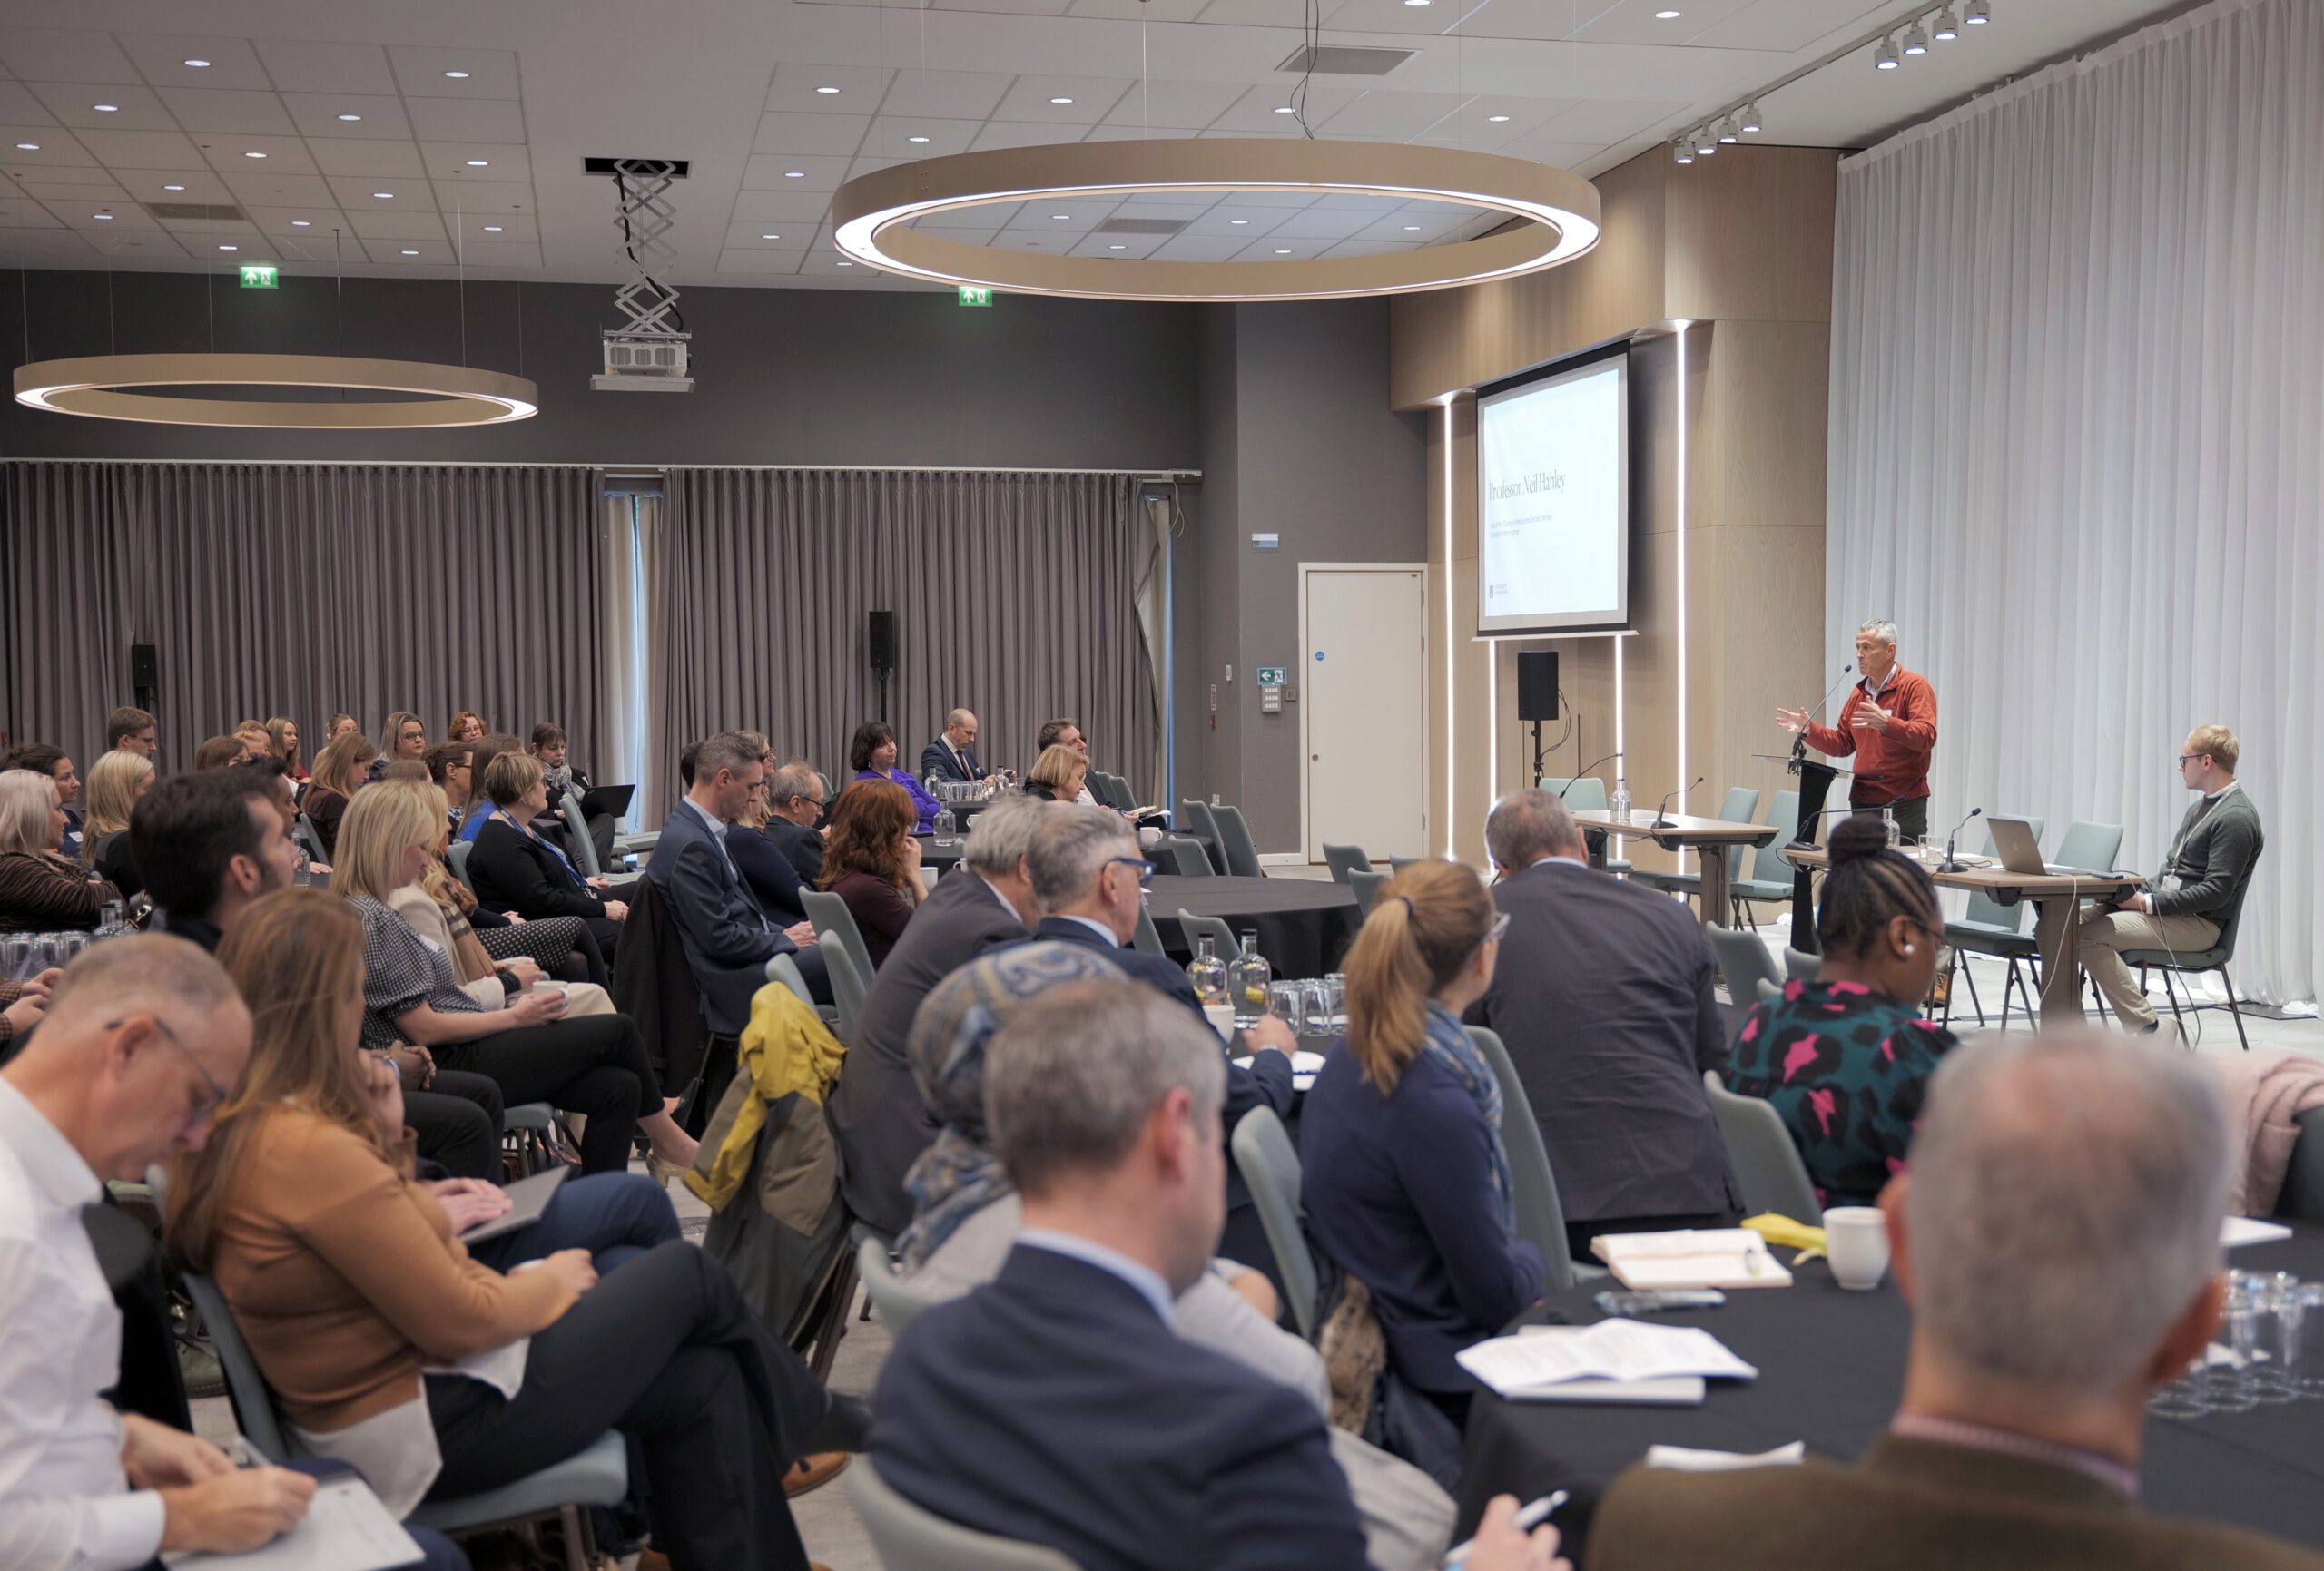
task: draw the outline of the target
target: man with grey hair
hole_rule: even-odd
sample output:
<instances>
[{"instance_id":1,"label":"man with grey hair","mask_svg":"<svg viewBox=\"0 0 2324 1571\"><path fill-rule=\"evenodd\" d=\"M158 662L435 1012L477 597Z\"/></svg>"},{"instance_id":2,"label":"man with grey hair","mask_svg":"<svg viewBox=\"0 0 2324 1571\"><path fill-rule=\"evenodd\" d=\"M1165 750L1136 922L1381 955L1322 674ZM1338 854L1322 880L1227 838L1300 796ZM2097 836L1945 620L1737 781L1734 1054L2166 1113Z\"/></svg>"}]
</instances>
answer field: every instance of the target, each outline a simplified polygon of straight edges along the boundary
<instances>
[{"instance_id":1,"label":"man with grey hair","mask_svg":"<svg viewBox=\"0 0 2324 1571\"><path fill-rule=\"evenodd\" d=\"M1199 1564L1304 1571L1357 1571L1365 1566L1365 1537L1316 1407L1294 1389L1174 1334L1173 1302L1203 1275L1221 1230L1224 1085L1214 1036L1180 1009L1131 982L1088 981L1055 988L1032 1001L992 1039L986 1067L985 1103L993 1146L1022 1198L1023 1227L998 1277L965 1298L929 1310L903 1334L881 1374L868 1458L883 1481L929 1512L981 1531L1056 1548L1080 1567L1159 1571ZM1465 1562L1472 1571L1549 1571L1557 1540L1547 1529L1529 1537L1512 1526L1515 1499L1493 1501Z\"/></svg>"},{"instance_id":2,"label":"man with grey hair","mask_svg":"<svg viewBox=\"0 0 2324 1571\"><path fill-rule=\"evenodd\" d=\"M987 778L991 772L981 765L972 752L980 727L976 715L964 707L949 711L941 735L924 748L920 763L922 779L932 773L942 781L975 781Z\"/></svg>"},{"instance_id":3,"label":"man with grey hair","mask_svg":"<svg viewBox=\"0 0 2324 1571\"><path fill-rule=\"evenodd\" d=\"M911 1221L914 1204L903 1187L904 1175L934 1138L937 1128L914 1081L905 1055L910 1031L921 1002L948 975L992 948L1024 939L1036 918L1031 881L1026 870L1027 852L1051 803L1009 795L995 801L975 818L965 845L964 868L938 881L873 978L827 1111L839 1149L842 1189L852 1213L883 1233L899 1234Z\"/></svg>"},{"instance_id":4,"label":"man with grey hair","mask_svg":"<svg viewBox=\"0 0 2324 1571\"><path fill-rule=\"evenodd\" d=\"M1915 844L1928 838L1928 764L1937 736L1937 708L1933 688L1925 677L1904 669L1896 659L1898 631L1893 621L1867 620L1856 633L1855 643L1859 681L1852 688L1835 727L1815 725L1807 710L1777 709L1778 725L1802 737L1807 745L1833 757L1856 757L1849 803L1862 815L1877 817L1884 810L1892 810L1903 839Z\"/></svg>"},{"instance_id":5,"label":"man with grey hair","mask_svg":"<svg viewBox=\"0 0 2324 1571\"><path fill-rule=\"evenodd\" d=\"M828 783L812 763L803 759L791 761L773 771L766 783L769 820L763 830L811 888L820 884L824 847L823 836L818 827L828 795Z\"/></svg>"},{"instance_id":6,"label":"man with grey hair","mask_svg":"<svg viewBox=\"0 0 2324 1571\"><path fill-rule=\"evenodd\" d=\"M1956 1048L1934 1075L1909 1165L1882 1194L1898 1290L1915 1312L1903 1398L1887 1430L1853 1467L1824 1462L1716 1477L1631 1470L1612 1486L1592 1522L1591 1571L1700 1565L1749 1571L1860 1571L1874 1543L1879 1565L1902 1571L1975 1565L1981 1571L2123 1567L2319 1567L2324 1559L2240 1529L2139 1516L2132 1507L2149 1393L2181 1376L2209 1345L2223 1304L2221 1240L2231 1162L2224 1098L2213 1073L2199 1060L2081 1031L2053 1038L2011 1037Z\"/></svg>"}]
</instances>

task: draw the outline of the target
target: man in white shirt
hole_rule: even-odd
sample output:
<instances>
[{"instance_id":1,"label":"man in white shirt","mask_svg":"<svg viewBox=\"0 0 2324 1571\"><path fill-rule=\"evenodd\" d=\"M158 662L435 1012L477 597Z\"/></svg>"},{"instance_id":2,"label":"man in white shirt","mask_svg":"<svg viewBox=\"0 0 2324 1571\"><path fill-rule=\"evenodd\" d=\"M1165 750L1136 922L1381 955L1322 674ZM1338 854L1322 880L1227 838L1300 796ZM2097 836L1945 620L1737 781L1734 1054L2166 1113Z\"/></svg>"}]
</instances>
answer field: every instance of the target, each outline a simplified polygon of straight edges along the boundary
<instances>
[{"instance_id":1,"label":"man in white shirt","mask_svg":"<svg viewBox=\"0 0 2324 1571\"><path fill-rule=\"evenodd\" d=\"M149 1166L200 1146L251 1051L251 1017L224 971L197 947L172 937L140 935L91 948L64 972L40 1030L0 1075L0 1564L15 1571L127 1571L168 1550L251 1551L302 1520L315 1480L275 1467L239 1470L216 1446L140 1417L117 1413L99 1395L117 1380L122 1321L82 1221L81 1208L101 1198L103 1178L141 1179Z\"/></svg>"}]
</instances>

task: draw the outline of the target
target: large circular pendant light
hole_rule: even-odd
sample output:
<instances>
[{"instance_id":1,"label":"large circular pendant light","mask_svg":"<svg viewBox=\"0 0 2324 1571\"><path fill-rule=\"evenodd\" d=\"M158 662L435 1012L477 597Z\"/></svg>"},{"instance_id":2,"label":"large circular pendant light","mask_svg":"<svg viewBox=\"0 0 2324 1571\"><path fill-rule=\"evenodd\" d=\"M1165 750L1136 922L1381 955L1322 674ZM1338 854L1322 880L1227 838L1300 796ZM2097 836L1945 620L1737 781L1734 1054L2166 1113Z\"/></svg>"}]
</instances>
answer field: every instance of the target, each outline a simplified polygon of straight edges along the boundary
<instances>
[{"instance_id":1,"label":"large circular pendant light","mask_svg":"<svg viewBox=\"0 0 2324 1571\"><path fill-rule=\"evenodd\" d=\"M967 153L893 165L847 182L833 197L835 242L848 256L883 270L940 283L988 287L1009 292L1118 299L1280 300L1383 295L1446 288L1544 270L1571 260L1595 245L1600 230L1596 188L1570 172L1514 158L1422 145L1285 138L1131 141L1041 145ZM1043 255L951 240L912 226L939 213L1038 200L1265 193L1396 197L1464 204L1526 221L1466 241L1364 255L1252 261L1191 261Z\"/></svg>"},{"instance_id":2,"label":"large circular pendant light","mask_svg":"<svg viewBox=\"0 0 2324 1571\"><path fill-rule=\"evenodd\" d=\"M537 412L538 394L531 380L496 372L441 364L326 356L187 353L105 356L34 362L16 368L15 400L33 407L93 417L183 425L300 429L403 429L488 425L527 418ZM138 387L293 387L366 393L389 392L418 397L337 400L266 401L179 397L123 391Z\"/></svg>"}]
</instances>

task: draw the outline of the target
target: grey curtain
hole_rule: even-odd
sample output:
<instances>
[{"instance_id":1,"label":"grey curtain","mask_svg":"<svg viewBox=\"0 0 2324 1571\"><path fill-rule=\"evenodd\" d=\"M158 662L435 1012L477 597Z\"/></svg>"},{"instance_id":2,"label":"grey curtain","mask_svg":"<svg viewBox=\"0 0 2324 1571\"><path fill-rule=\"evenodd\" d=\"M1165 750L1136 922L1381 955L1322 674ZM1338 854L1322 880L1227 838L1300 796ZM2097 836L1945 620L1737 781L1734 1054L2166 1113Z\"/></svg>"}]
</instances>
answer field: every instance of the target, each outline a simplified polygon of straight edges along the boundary
<instances>
[{"instance_id":1,"label":"grey curtain","mask_svg":"<svg viewBox=\"0 0 2324 1571\"><path fill-rule=\"evenodd\" d=\"M344 709L374 734L387 712L412 709L438 740L457 709L475 708L496 728L522 733L544 719L566 727L576 760L595 769L601 731L600 623L604 594L597 476L592 469L233 464L84 464L19 462L5 466L6 517L0 528L0 596L7 651L0 687L11 735L64 745L86 770L110 708L132 702L131 644L158 646L158 720L166 766L187 767L199 742L244 718L294 717L311 762L330 712Z\"/></svg>"},{"instance_id":2,"label":"grey curtain","mask_svg":"<svg viewBox=\"0 0 2324 1571\"><path fill-rule=\"evenodd\" d=\"M687 742L725 726L763 730L783 754L810 756L835 782L846 777L846 746L857 724L881 712L867 646L868 612L882 608L897 614L899 658L885 712L909 771L954 704L975 710L983 727L977 751L989 766L1029 767L1040 722L1070 713L1090 735L1097 766L1139 781L1153 779L1160 733L1153 663L1138 618L1138 584L1154 547L1133 475L703 469L671 472L656 523L647 538L650 647L659 653L648 727L651 758L673 761ZM657 816L677 790L674 763L669 780L647 782Z\"/></svg>"}]
</instances>

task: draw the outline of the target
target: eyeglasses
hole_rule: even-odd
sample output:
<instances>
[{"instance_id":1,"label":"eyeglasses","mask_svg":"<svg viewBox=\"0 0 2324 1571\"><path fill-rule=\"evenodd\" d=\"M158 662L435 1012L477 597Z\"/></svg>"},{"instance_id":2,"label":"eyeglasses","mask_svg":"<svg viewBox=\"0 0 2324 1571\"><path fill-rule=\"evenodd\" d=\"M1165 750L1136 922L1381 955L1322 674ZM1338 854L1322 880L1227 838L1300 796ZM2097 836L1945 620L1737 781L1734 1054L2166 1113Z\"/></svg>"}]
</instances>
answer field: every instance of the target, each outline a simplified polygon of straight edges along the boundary
<instances>
[{"instance_id":1,"label":"eyeglasses","mask_svg":"<svg viewBox=\"0 0 2324 1571\"><path fill-rule=\"evenodd\" d=\"M2177 762L2183 767L2186 763L2197 761L2211 755L2198 753L2200 754L2183 754L2179 756Z\"/></svg>"},{"instance_id":2,"label":"eyeglasses","mask_svg":"<svg viewBox=\"0 0 2324 1571\"><path fill-rule=\"evenodd\" d=\"M151 1020L157 1031L192 1064L207 1086L207 1093L203 1100L188 1114L187 1125L191 1127L206 1120L228 1097L228 1089L217 1080L175 1034L166 1022L156 1016L144 1016ZM130 1016L107 1023L102 1029L107 1031L118 1029Z\"/></svg>"},{"instance_id":3,"label":"eyeglasses","mask_svg":"<svg viewBox=\"0 0 2324 1571\"><path fill-rule=\"evenodd\" d=\"M1157 866L1148 859L1126 857L1108 858L1108 866L1117 863L1138 869L1138 885L1141 889L1149 889Z\"/></svg>"}]
</instances>

